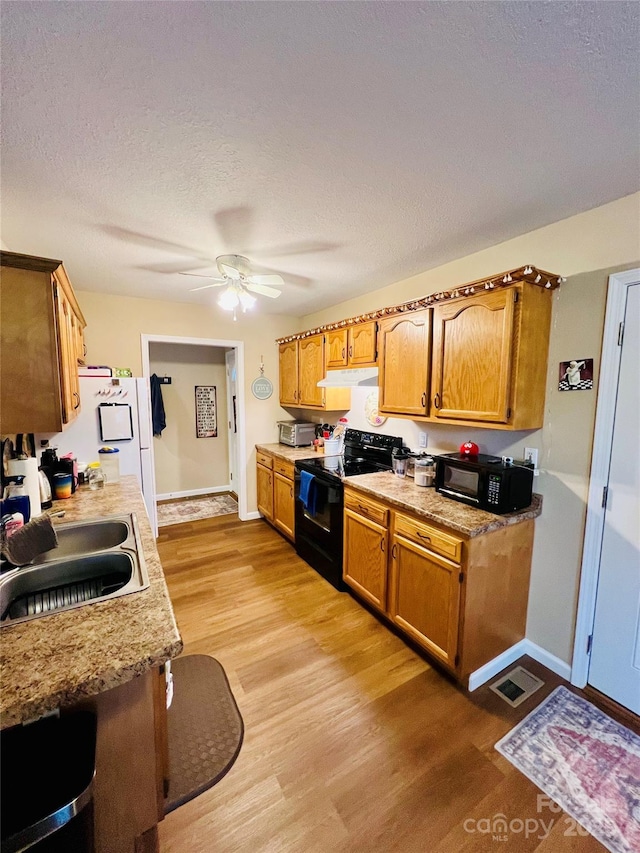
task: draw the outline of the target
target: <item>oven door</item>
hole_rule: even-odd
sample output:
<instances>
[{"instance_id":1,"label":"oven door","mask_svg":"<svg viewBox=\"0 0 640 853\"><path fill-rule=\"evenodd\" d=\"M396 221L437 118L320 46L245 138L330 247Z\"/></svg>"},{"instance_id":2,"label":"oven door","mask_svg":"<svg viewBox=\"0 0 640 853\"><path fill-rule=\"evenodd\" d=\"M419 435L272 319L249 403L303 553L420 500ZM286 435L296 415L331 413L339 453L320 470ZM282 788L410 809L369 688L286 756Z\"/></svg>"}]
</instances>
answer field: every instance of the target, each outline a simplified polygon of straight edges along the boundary
<instances>
[{"instance_id":1,"label":"oven door","mask_svg":"<svg viewBox=\"0 0 640 853\"><path fill-rule=\"evenodd\" d=\"M296 469L295 484L295 545L297 553L333 585L337 589L346 589L342 579L343 523L343 485L341 479L315 475L314 485L316 492L316 510L313 515L305 508L299 497L300 483L300 472Z\"/></svg>"}]
</instances>

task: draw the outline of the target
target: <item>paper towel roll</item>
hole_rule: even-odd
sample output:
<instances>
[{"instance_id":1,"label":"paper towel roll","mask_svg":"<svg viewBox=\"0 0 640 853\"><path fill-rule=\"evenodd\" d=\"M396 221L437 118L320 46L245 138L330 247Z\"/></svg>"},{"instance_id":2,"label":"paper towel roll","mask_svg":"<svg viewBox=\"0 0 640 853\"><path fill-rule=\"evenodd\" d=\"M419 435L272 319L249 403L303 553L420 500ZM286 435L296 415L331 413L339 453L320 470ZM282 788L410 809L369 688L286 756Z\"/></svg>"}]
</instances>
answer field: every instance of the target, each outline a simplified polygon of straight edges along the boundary
<instances>
[{"instance_id":1,"label":"paper towel roll","mask_svg":"<svg viewBox=\"0 0 640 853\"><path fill-rule=\"evenodd\" d=\"M38 466L38 459L31 457L23 460L17 459L8 460L8 470L9 476L23 475L25 477L24 482L25 487L30 500L30 513L32 518L41 515L41 509Z\"/></svg>"}]
</instances>

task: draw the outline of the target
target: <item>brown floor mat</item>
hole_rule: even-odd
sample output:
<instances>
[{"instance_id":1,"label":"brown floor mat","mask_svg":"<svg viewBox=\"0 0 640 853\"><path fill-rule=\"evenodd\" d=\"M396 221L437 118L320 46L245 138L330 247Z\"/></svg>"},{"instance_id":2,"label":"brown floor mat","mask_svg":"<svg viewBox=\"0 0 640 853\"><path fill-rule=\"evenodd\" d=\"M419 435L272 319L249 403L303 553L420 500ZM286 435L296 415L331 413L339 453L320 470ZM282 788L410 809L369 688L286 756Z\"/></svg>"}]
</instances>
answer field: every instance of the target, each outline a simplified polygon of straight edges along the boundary
<instances>
[{"instance_id":1,"label":"brown floor mat","mask_svg":"<svg viewBox=\"0 0 640 853\"><path fill-rule=\"evenodd\" d=\"M169 792L165 804L165 814L197 796L218 782L229 770L239 754L244 734L243 722L223 668L214 658L206 655L188 655L171 661L174 680L174 698L168 713L168 731L170 774Z\"/></svg>"}]
</instances>

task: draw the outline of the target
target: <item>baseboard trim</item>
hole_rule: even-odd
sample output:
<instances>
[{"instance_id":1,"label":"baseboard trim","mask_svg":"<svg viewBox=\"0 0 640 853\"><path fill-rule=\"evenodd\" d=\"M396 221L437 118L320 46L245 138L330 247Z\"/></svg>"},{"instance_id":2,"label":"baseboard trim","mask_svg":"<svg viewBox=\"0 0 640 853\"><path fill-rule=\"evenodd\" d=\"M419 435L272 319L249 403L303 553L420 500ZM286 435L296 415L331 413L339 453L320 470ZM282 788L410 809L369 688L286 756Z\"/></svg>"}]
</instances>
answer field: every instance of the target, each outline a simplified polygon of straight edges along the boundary
<instances>
[{"instance_id":1,"label":"baseboard trim","mask_svg":"<svg viewBox=\"0 0 640 853\"><path fill-rule=\"evenodd\" d=\"M240 518L241 521L245 521L258 519L262 517L260 513L257 511L251 511L253 512L248 512L244 515L245 516Z\"/></svg>"},{"instance_id":2,"label":"baseboard trim","mask_svg":"<svg viewBox=\"0 0 640 853\"><path fill-rule=\"evenodd\" d=\"M224 492L230 492L232 488L230 485L225 485L221 486L217 486L200 489L177 491L160 494L156 494L156 501L168 500L181 498L201 496L211 494L216 494Z\"/></svg>"},{"instance_id":3,"label":"baseboard trim","mask_svg":"<svg viewBox=\"0 0 640 853\"><path fill-rule=\"evenodd\" d=\"M543 665L556 674L569 681L572 667L556 656L529 640L523 639L469 675L468 690L472 692L498 674L504 669L524 655L527 655Z\"/></svg>"}]
</instances>

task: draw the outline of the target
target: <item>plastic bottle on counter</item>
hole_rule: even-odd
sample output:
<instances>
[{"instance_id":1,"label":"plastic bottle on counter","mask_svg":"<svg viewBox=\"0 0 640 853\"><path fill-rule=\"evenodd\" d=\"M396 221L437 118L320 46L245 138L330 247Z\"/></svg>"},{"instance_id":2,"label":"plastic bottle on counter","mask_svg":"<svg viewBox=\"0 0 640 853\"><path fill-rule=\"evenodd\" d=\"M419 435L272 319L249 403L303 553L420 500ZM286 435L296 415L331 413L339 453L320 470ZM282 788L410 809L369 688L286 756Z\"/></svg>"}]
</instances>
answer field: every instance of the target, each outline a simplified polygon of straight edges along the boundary
<instances>
[{"instance_id":1,"label":"plastic bottle on counter","mask_svg":"<svg viewBox=\"0 0 640 853\"><path fill-rule=\"evenodd\" d=\"M105 446L99 449L100 463L103 470L105 479L108 485L120 482L119 455L119 449Z\"/></svg>"},{"instance_id":2,"label":"plastic bottle on counter","mask_svg":"<svg viewBox=\"0 0 640 853\"><path fill-rule=\"evenodd\" d=\"M95 490L102 489L105 484L105 477L99 462L89 463L87 470L88 474L88 481L90 489Z\"/></svg>"},{"instance_id":3,"label":"plastic bottle on counter","mask_svg":"<svg viewBox=\"0 0 640 853\"><path fill-rule=\"evenodd\" d=\"M24 518L21 512L13 512L15 513L7 514L2 516L3 526L3 533L6 539L7 538L14 534L19 529L24 526Z\"/></svg>"}]
</instances>

